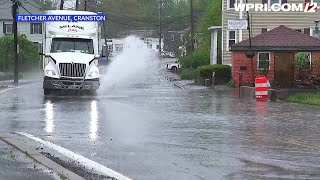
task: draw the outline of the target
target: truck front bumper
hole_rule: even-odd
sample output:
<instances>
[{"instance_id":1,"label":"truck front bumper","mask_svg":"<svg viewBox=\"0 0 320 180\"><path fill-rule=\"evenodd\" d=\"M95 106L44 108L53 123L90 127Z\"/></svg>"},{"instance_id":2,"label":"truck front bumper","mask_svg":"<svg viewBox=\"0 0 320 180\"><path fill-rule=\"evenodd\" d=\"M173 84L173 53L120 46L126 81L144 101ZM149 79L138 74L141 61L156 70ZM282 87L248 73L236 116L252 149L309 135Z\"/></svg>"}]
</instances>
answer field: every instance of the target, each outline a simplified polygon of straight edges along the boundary
<instances>
[{"instance_id":1,"label":"truck front bumper","mask_svg":"<svg viewBox=\"0 0 320 180\"><path fill-rule=\"evenodd\" d=\"M99 79L83 80L82 78L81 80L77 79L58 79L46 77L44 77L43 85L43 89L64 89L83 90L95 90L99 88L100 84Z\"/></svg>"}]
</instances>

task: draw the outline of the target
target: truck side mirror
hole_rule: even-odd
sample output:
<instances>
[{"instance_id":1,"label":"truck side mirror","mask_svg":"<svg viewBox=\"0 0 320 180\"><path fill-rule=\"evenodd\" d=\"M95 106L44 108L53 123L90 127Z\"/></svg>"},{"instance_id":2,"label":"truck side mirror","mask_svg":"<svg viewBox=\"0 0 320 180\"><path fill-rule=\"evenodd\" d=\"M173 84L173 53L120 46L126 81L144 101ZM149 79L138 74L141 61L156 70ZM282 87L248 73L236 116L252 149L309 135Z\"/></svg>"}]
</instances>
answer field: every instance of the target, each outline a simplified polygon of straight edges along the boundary
<instances>
[{"instance_id":1,"label":"truck side mirror","mask_svg":"<svg viewBox=\"0 0 320 180\"><path fill-rule=\"evenodd\" d=\"M107 55L107 46L106 45L102 45L102 53L101 57L106 57Z\"/></svg>"},{"instance_id":2,"label":"truck side mirror","mask_svg":"<svg viewBox=\"0 0 320 180\"><path fill-rule=\"evenodd\" d=\"M44 55L43 52L43 44L44 43L40 42L38 44L38 52L40 55Z\"/></svg>"}]
</instances>

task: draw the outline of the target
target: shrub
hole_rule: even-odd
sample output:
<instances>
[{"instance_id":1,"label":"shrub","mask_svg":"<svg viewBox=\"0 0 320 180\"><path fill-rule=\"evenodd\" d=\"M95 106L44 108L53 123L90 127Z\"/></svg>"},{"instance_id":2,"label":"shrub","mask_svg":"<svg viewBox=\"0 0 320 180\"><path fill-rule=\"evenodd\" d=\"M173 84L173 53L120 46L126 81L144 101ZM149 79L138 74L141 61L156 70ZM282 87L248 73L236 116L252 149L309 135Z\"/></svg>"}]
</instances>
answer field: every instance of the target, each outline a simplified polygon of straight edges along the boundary
<instances>
[{"instance_id":1,"label":"shrub","mask_svg":"<svg viewBox=\"0 0 320 180\"><path fill-rule=\"evenodd\" d=\"M226 85L229 87L234 88L235 86L235 82L232 80L230 80Z\"/></svg>"},{"instance_id":2,"label":"shrub","mask_svg":"<svg viewBox=\"0 0 320 180\"><path fill-rule=\"evenodd\" d=\"M197 74L198 74L196 69L192 69L188 68L189 69L183 69L183 70L180 75L181 77L181 79L186 80L186 79L188 80L192 80L197 78Z\"/></svg>"},{"instance_id":3,"label":"shrub","mask_svg":"<svg viewBox=\"0 0 320 180\"><path fill-rule=\"evenodd\" d=\"M197 69L198 72L200 77L205 78L211 78L213 70L215 72L215 76L218 77L224 78L226 77L230 78L231 76L231 67L228 65L214 64L216 65L211 65L199 66Z\"/></svg>"},{"instance_id":4,"label":"shrub","mask_svg":"<svg viewBox=\"0 0 320 180\"><path fill-rule=\"evenodd\" d=\"M24 71L28 69L28 68L37 67L38 63L39 63L40 57L38 53L37 52L37 48L32 42L27 39L25 35L22 34L18 36L18 39L20 48L19 61L20 71ZM12 69L13 69L14 63L13 58L14 60L14 44L13 42L14 40L12 35L8 36L0 37L0 67L1 67L0 71L8 71Z\"/></svg>"},{"instance_id":5,"label":"shrub","mask_svg":"<svg viewBox=\"0 0 320 180\"><path fill-rule=\"evenodd\" d=\"M210 58L209 53L208 53L204 51L197 51L193 53L192 56L190 54L182 57L179 60L183 69L196 69L197 67L210 64Z\"/></svg>"}]
</instances>

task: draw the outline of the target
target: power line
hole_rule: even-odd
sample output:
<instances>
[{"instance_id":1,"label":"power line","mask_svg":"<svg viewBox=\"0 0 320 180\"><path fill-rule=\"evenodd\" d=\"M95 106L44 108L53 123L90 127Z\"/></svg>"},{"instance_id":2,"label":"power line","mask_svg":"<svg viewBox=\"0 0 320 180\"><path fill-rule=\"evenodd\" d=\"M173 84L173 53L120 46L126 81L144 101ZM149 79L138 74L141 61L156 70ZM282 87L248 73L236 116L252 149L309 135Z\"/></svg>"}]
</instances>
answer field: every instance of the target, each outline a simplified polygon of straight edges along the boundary
<instances>
[{"instance_id":1,"label":"power line","mask_svg":"<svg viewBox=\"0 0 320 180\"><path fill-rule=\"evenodd\" d=\"M21 7L30 14L32 15L34 15L30 12L20 3L20 7Z\"/></svg>"}]
</instances>

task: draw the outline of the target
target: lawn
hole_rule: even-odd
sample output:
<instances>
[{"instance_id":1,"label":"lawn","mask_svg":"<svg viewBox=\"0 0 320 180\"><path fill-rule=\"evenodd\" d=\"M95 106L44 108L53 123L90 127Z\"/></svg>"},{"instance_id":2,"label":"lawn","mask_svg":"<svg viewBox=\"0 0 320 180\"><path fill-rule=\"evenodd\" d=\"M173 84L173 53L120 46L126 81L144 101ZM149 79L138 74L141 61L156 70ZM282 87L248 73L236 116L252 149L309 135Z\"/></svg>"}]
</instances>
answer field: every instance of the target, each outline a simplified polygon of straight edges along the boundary
<instances>
[{"instance_id":1,"label":"lawn","mask_svg":"<svg viewBox=\"0 0 320 180\"><path fill-rule=\"evenodd\" d=\"M288 101L289 102L298 103L303 104L316 105L320 106L320 90L319 92L313 93L302 93L296 94L289 96Z\"/></svg>"}]
</instances>

